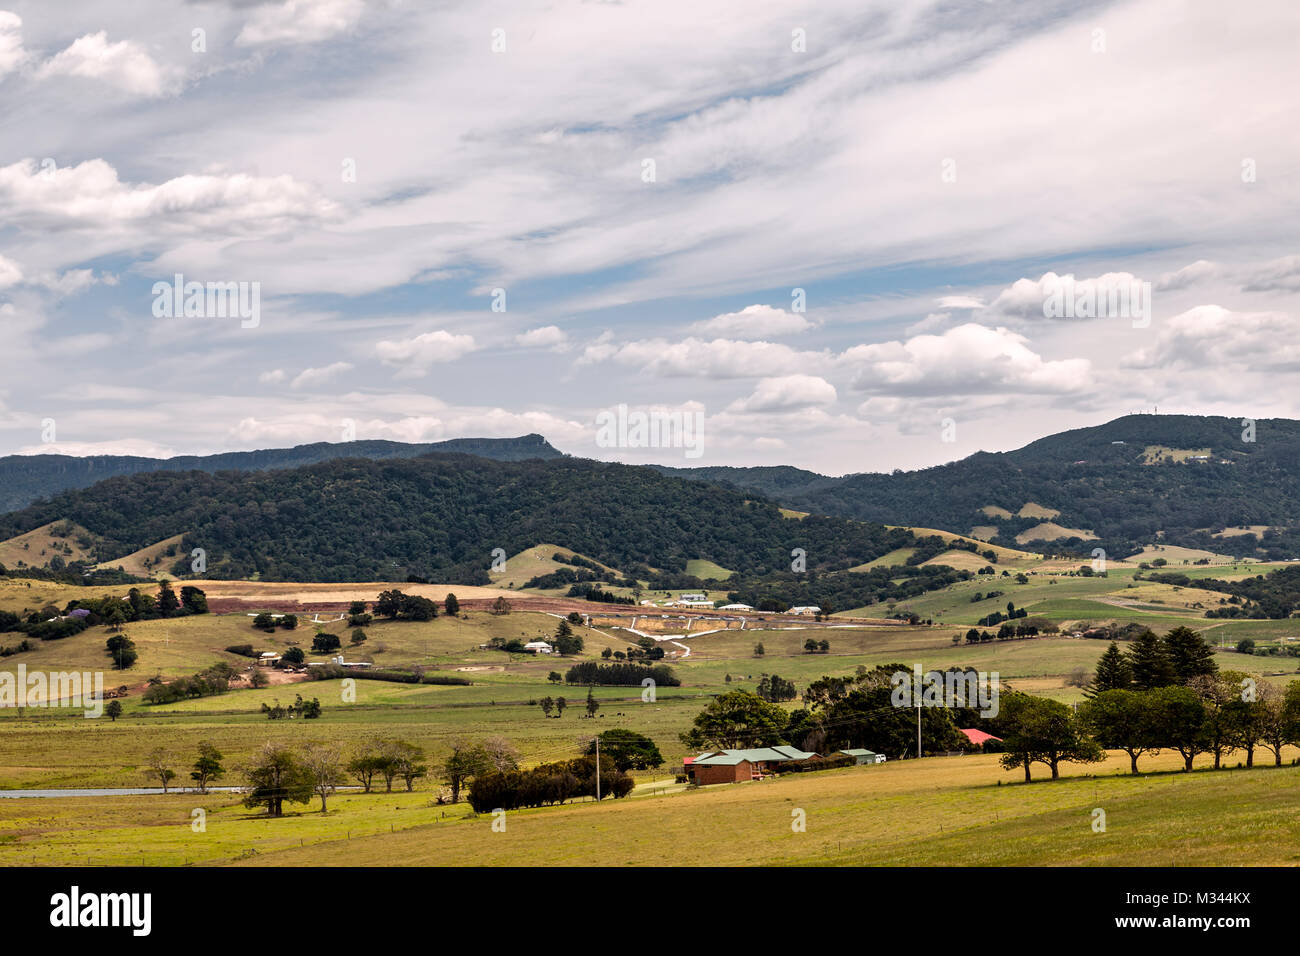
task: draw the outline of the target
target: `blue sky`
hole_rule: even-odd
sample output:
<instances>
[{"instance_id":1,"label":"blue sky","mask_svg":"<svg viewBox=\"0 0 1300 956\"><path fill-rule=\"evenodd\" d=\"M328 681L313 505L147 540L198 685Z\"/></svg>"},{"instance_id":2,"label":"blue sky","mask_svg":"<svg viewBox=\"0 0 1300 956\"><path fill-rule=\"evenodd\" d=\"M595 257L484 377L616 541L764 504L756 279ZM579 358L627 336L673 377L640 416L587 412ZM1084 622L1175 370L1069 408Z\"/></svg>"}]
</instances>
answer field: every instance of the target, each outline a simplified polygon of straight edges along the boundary
<instances>
[{"instance_id":1,"label":"blue sky","mask_svg":"<svg viewBox=\"0 0 1300 956\"><path fill-rule=\"evenodd\" d=\"M1240 9L1198 0L1033 3L961 0L860 3L418 3L395 0L166 0L45 3L0 0L0 328L0 452L191 454L363 437L418 441L539 432L573 455L674 464L792 464L833 474L926 466L1157 405L1164 411L1293 418L1300 350L1296 80L1300 9L1285 0L1260 0ZM595 416L616 405L702 414L703 456L686 462L680 448L599 448ZM178 272L190 281L257 284L261 306L256 328L226 317L156 317L152 287ZM1044 317L1043 302L1065 275L1083 284L1151 283L1150 322L1106 314L1069 320Z\"/></svg>"}]
</instances>

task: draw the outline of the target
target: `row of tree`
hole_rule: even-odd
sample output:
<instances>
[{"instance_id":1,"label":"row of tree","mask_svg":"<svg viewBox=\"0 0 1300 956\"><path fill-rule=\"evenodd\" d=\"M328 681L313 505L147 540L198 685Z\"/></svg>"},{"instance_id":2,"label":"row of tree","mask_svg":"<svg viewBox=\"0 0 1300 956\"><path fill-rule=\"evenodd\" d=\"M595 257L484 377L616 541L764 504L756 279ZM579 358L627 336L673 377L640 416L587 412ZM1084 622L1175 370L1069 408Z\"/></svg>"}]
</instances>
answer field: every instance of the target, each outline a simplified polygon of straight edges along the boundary
<instances>
[{"instance_id":1,"label":"row of tree","mask_svg":"<svg viewBox=\"0 0 1300 956\"><path fill-rule=\"evenodd\" d=\"M1099 660L1095 676L1085 695L1092 696L1108 690L1125 689L1148 690L1171 685L1185 685L1194 678L1215 674L1218 668L1213 649L1199 633L1185 626L1178 626L1161 637L1147 628L1133 638L1126 651L1121 651L1117 643L1112 642Z\"/></svg>"},{"instance_id":2,"label":"row of tree","mask_svg":"<svg viewBox=\"0 0 1300 956\"><path fill-rule=\"evenodd\" d=\"M8 611L0 611L0 632L19 632L44 640L60 639L77 634L90 627L104 625L117 632L129 622L208 613L206 593L197 587L183 586L179 598L168 581L162 580L156 596L132 587L124 598L114 595L80 598L69 601L62 611L50 604L21 616Z\"/></svg>"}]
</instances>

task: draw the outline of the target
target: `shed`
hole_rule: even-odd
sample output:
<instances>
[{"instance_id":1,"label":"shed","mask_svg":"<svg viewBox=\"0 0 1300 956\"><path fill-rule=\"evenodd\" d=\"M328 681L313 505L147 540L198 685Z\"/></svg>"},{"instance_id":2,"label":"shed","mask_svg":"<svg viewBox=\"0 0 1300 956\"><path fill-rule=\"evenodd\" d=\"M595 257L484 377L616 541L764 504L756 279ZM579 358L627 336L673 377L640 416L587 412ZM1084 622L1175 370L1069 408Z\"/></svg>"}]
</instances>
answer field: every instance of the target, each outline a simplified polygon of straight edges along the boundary
<instances>
[{"instance_id":1,"label":"shed","mask_svg":"<svg viewBox=\"0 0 1300 956\"><path fill-rule=\"evenodd\" d=\"M860 765L882 763L886 761L886 756L866 749L845 749L837 752L841 755L849 756L854 758L856 764Z\"/></svg>"}]
</instances>

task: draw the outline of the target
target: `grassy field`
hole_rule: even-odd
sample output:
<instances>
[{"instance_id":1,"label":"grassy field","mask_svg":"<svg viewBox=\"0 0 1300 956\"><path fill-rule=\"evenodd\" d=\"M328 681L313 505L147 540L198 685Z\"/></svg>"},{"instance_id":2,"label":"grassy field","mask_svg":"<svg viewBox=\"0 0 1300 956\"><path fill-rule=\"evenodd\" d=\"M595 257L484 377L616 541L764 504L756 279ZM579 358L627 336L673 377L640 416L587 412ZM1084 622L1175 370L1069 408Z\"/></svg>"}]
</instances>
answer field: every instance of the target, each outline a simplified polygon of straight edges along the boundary
<instances>
[{"instance_id":1,"label":"grassy field","mask_svg":"<svg viewBox=\"0 0 1300 956\"><path fill-rule=\"evenodd\" d=\"M166 576L166 569L181 556L180 548L184 535L178 534L112 561L103 562L96 566L97 569L119 569L133 575L143 577Z\"/></svg>"},{"instance_id":2,"label":"grassy field","mask_svg":"<svg viewBox=\"0 0 1300 956\"><path fill-rule=\"evenodd\" d=\"M224 753L230 779L264 742L329 742L348 750L371 736L396 736L420 744L435 765L455 738L506 737L528 764L574 756L594 733L621 726L651 736L668 762L626 801L512 812L508 836L490 831L489 820L433 803L434 787L392 795L337 794L326 816L298 806L286 820L265 820L241 808L235 795L0 800L0 863L267 863L279 865L338 862L402 864L469 859L486 863L1068 863L1213 863L1233 851L1242 863L1289 863L1296 859L1284 841L1257 836L1296 811L1296 768L1176 774L1177 757L1161 756L1142 764L1156 772L1134 780L1116 774L1123 761L1052 784L1023 787L991 757L935 758L683 793L670 780L687 751L678 738L713 695L735 688L754 689L762 675L775 673L803 688L818 678L887 663L996 671L1007 686L1073 703L1082 697L1069 675L1093 668L1106 643L1072 636L1075 627L1133 620L1159 630L1190 623L1216 644L1220 665L1282 683L1296 678L1295 658L1243 655L1232 649L1243 636L1263 644L1292 643L1300 634L1293 621L1208 621L1201 616L1213 592L1133 580L1135 567L1115 564L1106 577L1071 574L1072 566L1033 561L1028 555L995 564L997 571L899 605L934 621L934 625L725 630L664 645L682 686L657 688L654 702L642 701L639 688L596 688L597 716L584 716L587 688L554 682L574 661L487 650L490 638L529 640L554 634L556 616L527 609L528 596L514 592L515 612L500 616L477 610L428 622L378 622L366 627L367 641L353 647L345 621L322 626L342 639L346 658L469 678L470 686L413 685L371 681L303 681L150 707L140 697L149 676L173 679L218 662L249 664L224 648L249 643L258 651L310 646L315 626L261 633L242 612L142 622L126 627L141 656L130 672L105 672L105 684L131 687L119 720L89 720L71 709L0 710L0 789L144 786L147 754L162 747L184 780L200 740L214 742ZM0 660L0 670L103 671L106 628L93 629ZM1063 626L1061 635L969 645L961 639L971 624L1009 601ZM322 601L376 592L384 585L296 585L213 582L208 594ZM20 611L88 593L123 593L123 586L83 589L30 581L2 580L0 606ZM290 703L296 694L321 700L320 719L267 721L262 704ZM623 630L579 627L586 659L631 643ZM499 588L403 586L436 597L500 592ZM1188 568L1189 577L1260 573L1261 565ZM560 717L545 717L537 701L564 696L570 705ZM1091 832L1091 809L1104 807L1112 823L1107 835ZM808 810L808 833L789 832L790 809ZM807 654L802 646L809 635L829 641L830 652ZM207 832L193 833L190 812L200 805L207 813ZM666 839L645 841L647 824ZM550 554L533 555L540 569Z\"/></svg>"},{"instance_id":3,"label":"grassy field","mask_svg":"<svg viewBox=\"0 0 1300 956\"><path fill-rule=\"evenodd\" d=\"M704 580L714 579L722 581L731 577L734 572L719 565L714 562L702 559L691 559L686 562L686 573Z\"/></svg>"},{"instance_id":4,"label":"grassy field","mask_svg":"<svg viewBox=\"0 0 1300 956\"><path fill-rule=\"evenodd\" d=\"M53 533L57 526L65 525L64 521L53 521L20 535L0 542L0 563L10 567L46 567L54 556L62 557L65 561L86 560L91 554L79 544L78 538L93 538L84 528L67 522L67 535L60 535Z\"/></svg>"},{"instance_id":5,"label":"grassy field","mask_svg":"<svg viewBox=\"0 0 1300 956\"><path fill-rule=\"evenodd\" d=\"M0 864L7 866L63 864L184 864L405 866L473 863L477 865L1042 865L1295 865L1300 859L1300 773L1288 751L1286 766L1176 772L1177 758L1144 758L1142 775L1129 776L1122 756L1088 769L1068 767L1062 780L1021 783L988 755L906 761L689 790L648 779L629 799L515 811L505 814L505 831L492 829L492 815L474 815L465 805L437 806L424 788L411 793L336 793L323 815L316 800L276 820L243 808L233 794L0 800ZM1105 815L1104 833L1093 828L1099 808ZM202 809L204 830L195 832L195 810Z\"/></svg>"}]
</instances>

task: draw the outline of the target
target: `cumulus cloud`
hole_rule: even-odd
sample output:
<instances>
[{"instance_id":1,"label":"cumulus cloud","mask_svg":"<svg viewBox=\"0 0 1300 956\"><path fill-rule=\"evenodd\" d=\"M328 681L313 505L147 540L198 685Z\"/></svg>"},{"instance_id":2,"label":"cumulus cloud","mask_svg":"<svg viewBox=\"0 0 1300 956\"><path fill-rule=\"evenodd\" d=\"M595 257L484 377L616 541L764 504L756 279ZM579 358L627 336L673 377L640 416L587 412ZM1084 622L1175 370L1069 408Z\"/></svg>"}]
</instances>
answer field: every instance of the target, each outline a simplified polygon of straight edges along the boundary
<instances>
[{"instance_id":1,"label":"cumulus cloud","mask_svg":"<svg viewBox=\"0 0 1300 956\"><path fill-rule=\"evenodd\" d=\"M320 42L349 30L356 25L364 11L363 0L286 0L280 4L261 7L256 10L237 36L235 44L243 46L282 45Z\"/></svg>"},{"instance_id":2,"label":"cumulus cloud","mask_svg":"<svg viewBox=\"0 0 1300 956\"><path fill-rule=\"evenodd\" d=\"M854 370L854 386L860 390L888 394L938 394L963 395L993 391L1024 393L1071 393L1090 387L1091 362L1081 358L1047 360L1030 349L1026 337L1003 327L991 328L970 322L937 335L921 334L905 341L855 346L841 355L840 363Z\"/></svg>"},{"instance_id":3,"label":"cumulus cloud","mask_svg":"<svg viewBox=\"0 0 1300 956\"><path fill-rule=\"evenodd\" d=\"M121 183L113 166L101 159L88 160L76 165L44 170L32 158L0 167L0 215L7 219L26 218L27 223L104 229L129 223L150 223L152 228L235 234L270 230L329 216L335 204L290 176L258 177L245 174L217 175L184 175L156 185Z\"/></svg>"},{"instance_id":4,"label":"cumulus cloud","mask_svg":"<svg viewBox=\"0 0 1300 956\"><path fill-rule=\"evenodd\" d=\"M473 335L455 334L442 329L421 334L408 339L379 341L375 348L376 355L384 364L398 369L397 375L401 378L425 376L434 364L457 361L477 348Z\"/></svg>"},{"instance_id":5,"label":"cumulus cloud","mask_svg":"<svg viewBox=\"0 0 1300 956\"><path fill-rule=\"evenodd\" d=\"M785 411L813 406L824 406L834 404L838 396L833 385L821 377L803 374L795 374L764 379L759 382L751 395L733 402L726 410L739 413L764 413Z\"/></svg>"},{"instance_id":6,"label":"cumulus cloud","mask_svg":"<svg viewBox=\"0 0 1300 956\"><path fill-rule=\"evenodd\" d=\"M1091 302L1091 314L1074 313L1080 317L1109 318L1109 303L1112 292L1122 292L1127 302L1130 290L1140 289L1142 280L1131 273L1125 272L1106 273L1094 278L1076 278L1071 274L1060 275L1050 271L1037 280L1021 278L998 294L989 307L995 313L1022 318L1046 318L1045 306L1054 296L1071 295L1076 303ZM1051 318L1066 318L1064 314L1053 314Z\"/></svg>"},{"instance_id":7,"label":"cumulus cloud","mask_svg":"<svg viewBox=\"0 0 1300 956\"><path fill-rule=\"evenodd\" d=\"M134 42L127 40L110 43L105 30L79 37L68 47L44 63L37 72L40 77L65 76L88 78L100 81L129 93L148 98L161 97L166 91L167 81L164 71L144 49Z\"/></svg>"},{"instance_id":8,"label":"cumulus cloud","mask_svg":"<svg viewBox=\"0 0 1300 956\"><path fill-rule=\"evenodd\" d=\"M1153 345L1130 354L1122 360L1123 367L1148 369L1175 366L1208 370L1230 366L1254 369L1291 370L1300 369L1300 322L1291 314L1275 311L1237 312L1212 303L1195 307L1165 320Z\"/></svg>"},{"instance_id":9,"label":"cumulus cloud","mask_svg":"<svg viewBox=\"0 0 1300 956\"><path fill-rule=\"evenodd\" d=\"M811 323L802 314L791 312L761 304L753 304L737 312L721 314L710 319L695 323L689 329L695 333L745 339L754 339L799 333L811 327Z\"/></svg>"},{"instance_id":10,"label":"cumulus cloud","mask_svg":"<svg viewBox=\"0 0 1300 956\"><path fill-rule=\"evenodd\" d=\"M265 384L279 384L284 382L287 378L287 372L283 369L276 369L267 371L260 374L258 378L259 382Z\"/></svg>"},{"instance_id":11,"label":"cumulus cloud","mask_svg":"<svg viewBox=\"0 0 1300 956\"><path fill-rule=\"evenodd\" d=\"M530 330L515 336L514 343L525 348L535 348L558 349L563 348L567 343L567 337L563 330L553 325L549 325Z\"/></svg>"}]
</instances>

